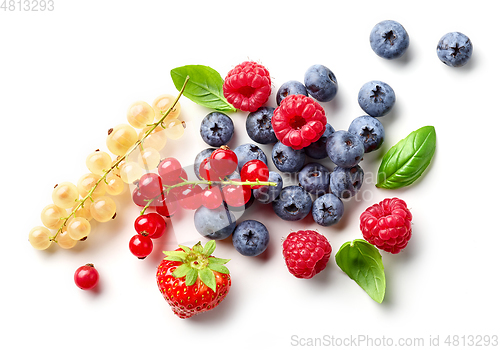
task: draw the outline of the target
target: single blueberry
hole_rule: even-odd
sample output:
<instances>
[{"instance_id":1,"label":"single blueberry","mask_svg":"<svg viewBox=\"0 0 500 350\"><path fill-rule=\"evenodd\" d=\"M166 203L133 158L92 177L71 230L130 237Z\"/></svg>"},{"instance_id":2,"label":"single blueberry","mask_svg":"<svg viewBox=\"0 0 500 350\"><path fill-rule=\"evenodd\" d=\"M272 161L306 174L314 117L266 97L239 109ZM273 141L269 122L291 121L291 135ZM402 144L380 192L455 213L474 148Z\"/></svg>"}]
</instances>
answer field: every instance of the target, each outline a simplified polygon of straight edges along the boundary
<instances>
[{"instance_id":1,"label":"single blueberry","mask_svg":"<svg viewBox=\"0 0 500 350\"><path fill-rule=\"evenodd\" d=\"M280 174L271 170L269 173L269 182L273 182L277 183L277 186L263 186L257 189L252 190L254 196L257 201L264 204L268 204L275 200L279 195L283 187L283 180Z\"/></svg>"},{"instance_id":2,"label":"single blueberry","mask_svg":"<svg viewBox=\"0 0 500 350\"><path fill-rule=\"evenodd\" d=\"M330 171L326 167L321 164L312 162L312 163L306 164L298 174L298 180L300 185L308 192L314 195L320 196L328 192L329 188L329 183Z\"/></svg>"},{"instance_id":3,"label":"single blueberry","mask_svg":"<svg viewBox=\"0 0 500 350\"><path fill-rule=\"evenodd\" d=\"M296 150L290 147L284 145L280 142L277 142L274 146L272 150L272 159L274 164L278 170L282 172L293 173L298 172L304 166L306 158L304 149Z\"/></svg>"},{"instance_id":4,"label":"single blueberry","mask_svg":"<svg viewBox=\"0 0 500 350\"><path fill-rule=\"evenodd\" d=\"M218 112L210 112L202 121L200 127L200 133L202 138L205 142L211 146L215 147L219 147L228 143L232 137L234 132L234 125L231 119L226 114Z\"/></svg>"},{"instance_id":5,"label":"single blueberry","mask_svg":"<svg viewBox=\"0 0 500 350\"><path fill-rule=\"evenodd\" d=\"M361 167L359 165L349 168L336 167L330 175L330 189L333 194L342 199L346 199L354 196L360 189L363 183L364 177L364 173Z\"/></svg>"},{"instance_id":6,"label":"single blueberry","mask_svg":"<svg viewBox=\"0 0 500 350\"><path fill-rule=\"evenodd\" d=\"M195 229L203 236L209 239L220 240L227 238L232 234L236 226L236 219L233 213L224 206L222 205L215 209L208 209L202 205L195 211L194 218Z\"/></svg>"},{"instance_id":7,"label":"single blueberry","mask_svg":"<svg viewBox=\"0 0 500 350\"><path fill-rule=\"evenodd\" d=\"M394 91L388 84L380 81L370 81L362 86L358 94L358 102L361 108L368 114L373 117L381 117L389 113L393 107L396 99Z\"/></svg>"},{"instance_id":8,"label":"single blueberry","mask_svg":"<svg viewBox=\"0 0 500 350\"><path fill-rule=\"evenodd\" d=\"M273 203L273 209L279 218L288 221L296 221L304 219L310 212L312 205L312 200L310 196L302 187L293 185L294 186L288 186L283 188L278 198Z\"/></svg>"},{"instance_id":9,"label":"single blueberry","mask_svg":"<svg viewBox=\"0 0 500 350\"><path fill-rule=\"evenodd\" d=\"M439 59L444 63L449 66L454 67L460 67L464 65L468 62L471 57L473 51L473 47L471 42L469 38L465 35L459 32L451 32L444 35L439 41L437 47L437 54Z\"/></svg>"},{"instance_id":10,"label":"single blueberry","mask_svg":"<svg viewBox=\"0 0 500 350\"><path fill-rule=\"evenodd\" d=\"M329 157L337 166L349 168L355 166L362 160L364 153L364 146L359 137L344 130L338 130L328 137L326 147Z\"/></svg>"},{"instance_id":11,"label":"single blueberry","mask_svg":"<svg viewBox=\"0 0 500 350\"><path fill-rule=\"evenodd\" d=\"M266 250L269 243L269 233L264 224L254 220L247 220L241 222L236 228L232 236L232 241L235 248L239 253L245 256L256 256L262 253Z\"/></svg>"},{"instance_id":12,"label":"single blueberry","mask_svg":"<svg viewBox=\"0 0 500 350\"><path fill-rule=\"evenodd\" d=\"M321 137L317 141L312 143L308 146L304 148L306 155L311 158L318 159L322 159L327 158L328 154L326 150L326 142L328 137L335 132L334 128L329 124L325 124L325 131Z\"/></svg>"},{"instance_id":13,"label":"single blueberry","mask_svg":"<svg viewBox=\"0 0 500 350\"><path fill-rule=\"evenodd\" d=\"M367 153L379 149L382 144L384 140L385 134L384 128L381 122L377 119L373 117L369 116L360 116L353 120L348 128L348 132L356 135L360 138L363 143L364 147L364 152Z\"/></svg>"},{"instance_id":14,"label":"single blueberry","mask_svg":"<svg viewBox=\"0 0 500 350\"><path fill-rule=\"evenodd\" d=\"M276 96L276 101L278 106L280 105L281 101L285 98L290 95L295 95L299 94L303 95L308 96L308 93L306 87L300 82L295 80L291 80L284 83L278 90Z\"/></svg>"},{"instance_id":15,"label":"single blueberry","mask_svg":"<svg viewBox=\"0 0 500 350\"><path fill-rule=\"evenodd\" d=\"M246 130L249 137L255 142L261 144L265 144L274 143L278 141L273 129L271 121L273 116L274 108L270 107L260 107L257 111L249 113L246 122Z\"/></svg>"},{"instance_id":16,"label":"single blueberry","mask_svg":"<svg viewBox=\"0 0 500 350\"><path fill-rule=\"evenodd\" d=\"M306 71L304 79L305 86L309 95L318 101L322 102L326 102L330 101L334 98L336 94L338 89L338 85L336 77L330 69L322 65L317 64L312 66Z\"/></svg>"},{"instance_id":17,"label":"single blueberry","mask_svg":"<svg viewBox=\"0 0 500 350\"><path fill-rule=\"evenodd\" d=\"M386 59L394 59L402 56L406 51L409 45L409 35L401 24L392 20L385 20L375 25L370 34L370 44L373 51L379 56Z\"/></svg>"},{"instance_id":18,"label":"single blueberry","mask_svg":"<svg viewBox=\"0 0 500 350\"><path fill-rule=\"evenodd\" d=\"M260 147L256 145L248 143L249 144L243 144L237 147L232 151L237 155L238 161L238 170L240 171L244 164L251 160L257 159L263 161L267 166L267 157Z\"/></svg>"},{"instance_id":19,"label":"single blueberry","mask_svg":"<svg viewBox=\"0 0 500 350\"><path fill-rule=\"evenodd\" d=\"M344 206L342 201L336 196L330 193L328 193L321 196L314 201L312 208L312 215L315 222L322 226L330 226L336 224L342 217L344 213Z\"/></svg>"},{"instance_id":20,"label":"single blueberry","mask_svg":"<svg viewBox=\"0 0 500 350\"><path fill-rule=\"evenodd\" d=\"M194 166L194 172L198 179L203 180L200 175L199 173L199 169L200 165L206 158L210 157L212 153L217 149L214 148L207 148L198 153L195 158L193 168Z\"/></svg>"}]
</instances>

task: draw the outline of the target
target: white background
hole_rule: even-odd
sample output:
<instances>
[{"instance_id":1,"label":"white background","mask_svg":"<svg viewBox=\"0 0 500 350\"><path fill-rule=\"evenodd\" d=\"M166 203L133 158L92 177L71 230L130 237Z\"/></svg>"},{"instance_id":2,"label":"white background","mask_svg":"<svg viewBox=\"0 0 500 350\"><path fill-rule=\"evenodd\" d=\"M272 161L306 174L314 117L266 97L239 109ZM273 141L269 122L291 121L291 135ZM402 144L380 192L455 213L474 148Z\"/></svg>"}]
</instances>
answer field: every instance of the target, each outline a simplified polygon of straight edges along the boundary
<instances>
[{"instance_id":1,"label":"white background","mask_svg":"<svg viewBox=\"0 0 500 350\"><path fill-rule=\"evenodd\" d=\"M498 204L499 188L495 166L498 146L498 61L500 54L494 2L429 1L407 2L361 1L325 2L223 2L55 0L55 11L35 13L0 11L0 106L3 150L1 178L2 189L1 314L5 324L0 330L0 343L10 349L41 347L45 349L168 348L188 342L187 348L293 348L292 338L363 335L375 338L423 337L427 345L430 336L439 336L442 348L447 335L498 335ZM337 97L323 106L334 129L347 129L351 120L363 114L357 103L357 91L367 81L377 79L391 84L398 98L394 110L382 120L387 134L383 150L367 155L361 164L367 175L360 200L346 202L346 213L339 225L322 229L309 217L298 223L283 222L275 216L270 206L256 205L244 216L262 221L270 230L271 240L267 253L251 259L237 254L229 239L218 243L217 256L229 258L233 285L227 298L216 310L183 321L175 317L157 289L154 273L164 251L185 234L197 236L189 213L182 214L148 259L140 262L128 252L128 244L139 209L132 204L129 191L118 197L118 217L111 223L95 225L90 238L69 252L55 247L43 252L34 250L27 241L29 229L40 224L39 211L51 201L52 186L63 181L75 182L86 172L85 157L96 148L104 149L107 129L125 121L127 107L136 100L151 102L161 93L177 94L169 75L170 69L187 64L210 65L224 77L232 67L250 58L268 67L275 87L267 105L275 107L275 92L285 80L302 80L307 67L318 62L331 68L340 83ZM292 229L315 228L329 239L335 253L344 242L361 237L358 216L370 205L392 195L405 199L414 216L413 236L406 250L395 256L382 252L388 286L384 302L379 306L336 266L333 255L325 271L310 280L298 280L287 271L281 253L281 241ZM372 180L384 151L411 132L425 124L437 127L437 152L424 177L407 189L377 190ZM392 61L381 59L372 52L367 38L374 24L384 19L398 20L410 34L410 48L402 59ZM195 154L206 146L197 134L200 121L209 111L182 97L182 119L190 122L184 138L168 144L165 154L178 154L184 165L191 165ZM435 50L439 38L449 31L461 31L470 37L474 46L473 58L465 67L454 69L439 62ZM102 276L98 291L82 291L73 284L73 274L77 267L93 261ZM230 147L250 141L244 129L245 112L231 114L237 129Z\"/></svg>"}]
</instances>

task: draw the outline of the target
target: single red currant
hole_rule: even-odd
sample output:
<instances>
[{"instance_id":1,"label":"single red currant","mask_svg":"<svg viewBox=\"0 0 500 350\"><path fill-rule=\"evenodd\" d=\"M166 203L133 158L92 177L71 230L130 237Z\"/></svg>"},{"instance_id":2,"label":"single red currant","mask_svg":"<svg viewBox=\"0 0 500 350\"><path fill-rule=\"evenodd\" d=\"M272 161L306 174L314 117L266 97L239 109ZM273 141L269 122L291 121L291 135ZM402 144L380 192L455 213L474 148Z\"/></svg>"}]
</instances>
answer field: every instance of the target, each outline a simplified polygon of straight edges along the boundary
<instances>
[{"instance_id":1,"label":"single red currant","mask_svg":"<svg viewBox=\"0 0 500 350\"><path fill-rule=\"evenodd\" d=\"M187 179L188 179L188 177L187 172L183 169L181 169L181 173L180 176L173 180L164 180L166 179L162 178L162 181L164 185L172 186L180 183Z\"/></svg>"},{"instance_id":2,"label":"single red currant","mask_svg":"<svg viewBox=\"0 0 500 350\"><path fill-rule=\"evenodd\" d=\"M140 259L144 259L152 252L153 248L153 242L149 236L145 236L141 234L137 234L132 237L129 243L129 248L132 254Z\"/></svg>"},{"instance_id":3,"label":"single red currant","mask_svg":"<svg viewBox=\"0 0 500 350\"><path fill-rule=\"evenodd\" d=\"M160 196L163 191L163 187L161 177L154 173L146 173L140 178L139 183L139 188L144 197L148 199L152 199L155 197Z\"/></svg>"},{"instance_id":4,"label":"single red currant","mask_svg":"<svg viewBox=\"0 0 500 350\"><path fill-rule=\"evenodd\" d=\"M201 196L203 189L198 185L189 185L183 186L183 190L180 193L178 198L180 206L185 209L194 210L198 209L201 205Z\"/></svg>"},{"instance_id":5,"label":"single red currant","mask_svg":"<svg viewBox=\"0 0 500 350\"><path fill-rule=\"evenodd\" d=\"M170 157L161 161L158 167L158 173L166 183L177 180L181 175L182 167L179 161L176 158Z\"/></svg>"},{"instance_id":6,"label":"single red currant","mask_svg":"<svg viewBox=\"0 0 500 350\"><path fill-rule=\"evenodd\" d=\"M254 182L258 180L263 182L268 181L269 177L269 170L265 163L259 160L255 159L244 164L240 172L241 179L243 182L248 181ZM256 189L262 187L262 185L255 185L250 188Z\"/></svg>"},{"instance_id":7,"label":"single red currant","mask_svg":"<svg viewBox=\"0 0 500 350\"><path fill-rule=\"evenodd\" d=\"M178 209L179 205L178 204L178 200L176 197L176 195L169 191L169 195L163 196L161 200L154 204L157 213L165 217L170 217L174 215Z\"/></svg>"},{"instance_id":8,"label":"single red currant","mask_svg":"<svg viewBox=\"0 0 500 350\"><path fill-rule=\"evenodd\" d=\"M219 207L222 203L222 194L219 188L220 187L215 186L214 187L205 189L201 194L201 204L207 208L210 209L215 209Z\"/></svg>"},{"instance_id":9,"label":"single red currant","mask_svg":"<svg viewBox=\"0 0 500 350\"><path fill-rule=\"evenodd\" d=\"M142 235L146 235L150 238L154 239L159 238L165 233L166 229L166 225L165 221L162 216L157 213L149 213L141 215L135 220L134 227L137 233Z\"/></svg>"},{"instance_id":10,"label":"single red currant","mask_svg":"<svg viewBox=\"0 0 500 350\"><path fill-rule=\"evenodd\" d=\"M228 146L222 146L213 152L210 157L212 165L220 175L227 176L231 174L236 170L238 163L238 159L235 153L231 150L230 150Z\"/></svg>"},{"instance_id":11,"label":"single red currant","mask_svg":"<svg viewBox=\"0 0 500 350\"><path fill-rule=\"evenodd\" d=\"M252 194L250 186L240 185L229 185L223 187L223 194L224 200L229 206L236 207L240 207L245 205L250 199ZM237 182L242 181L239 179L232 179Z\"/></svg>"},{"instance_id":12,"label":"single red currant","mask_svg":"<svg viewBox=\"0 0 500 350\"><path fill-rule=\"evenodd\" d=\"M201 162L199 170L200 177L206 180L211 181L218 181L226 175L224 175L220 174L214 166L214 163L212 163L212 159L208 158Z\"/></svg>"},{"instance_id":13,"label":"single red currant","mask_svg":"<svg viewBox=\"0 0 500 350\"><path fill-rule=\"evenodd\" d=\"M148 200L142 193L139 188L140 187L136 187L133 191L132 197L133 201L137 206L141 207L145 207L148 201Z\"/></svg>"},{"instance_id":14,"label":"single red currant","mask_svg":"<svg viewBox=\"0 0 500 350\"><path fill-rule=\"evenodd\" d=\"M76 285L81 289L86 290L94 288L97 284L99 279L99 274L97 270L94 265L89 263L83 266L79 267L76 271L74 275L74 280Z\"/></svg>"}]
</instances>

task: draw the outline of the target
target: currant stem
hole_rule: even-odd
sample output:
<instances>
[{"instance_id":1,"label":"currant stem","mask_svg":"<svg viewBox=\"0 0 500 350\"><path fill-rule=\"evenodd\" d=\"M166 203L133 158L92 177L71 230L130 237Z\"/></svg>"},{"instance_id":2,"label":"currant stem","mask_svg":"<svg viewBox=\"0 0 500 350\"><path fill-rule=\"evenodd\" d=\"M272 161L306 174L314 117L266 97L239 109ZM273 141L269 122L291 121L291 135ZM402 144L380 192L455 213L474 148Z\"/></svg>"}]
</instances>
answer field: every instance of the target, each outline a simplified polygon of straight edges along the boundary
<instances>
[{"instance_id":1,"label":"currant stem","mask_svg":"<svg viewBox=\"0 0 500 350\"><path fill-rule=\"evenodd\" d=\"M118 168L118 166L123 160L127 159L130 154L138 147L142 145L145 139L155 130L158 125L162 125L163 129L165 127L162 123L178 102L183 93L188 82L191 77L187 76L182 87L179 91L179 93L173 103L168 110L162 113L162 116L159 121L153 124L150 130L147 131L142 138L135 143L124 155L118 158L115 162L108 170L104 171L104 174L99 178L95 184L89 191L87 195L78 202L80 202L72 211L67 217L63 218L64 220L61 226L57 231L54 236L50 237L50 240L56 242L57 237L59 233L61 233L64 227L72 216L74 216L79 209L83 207L84 203L90 198L92 202L92 195L100 183L105 180L107 176L113 169Z\"/></svg>"}]
</instances>

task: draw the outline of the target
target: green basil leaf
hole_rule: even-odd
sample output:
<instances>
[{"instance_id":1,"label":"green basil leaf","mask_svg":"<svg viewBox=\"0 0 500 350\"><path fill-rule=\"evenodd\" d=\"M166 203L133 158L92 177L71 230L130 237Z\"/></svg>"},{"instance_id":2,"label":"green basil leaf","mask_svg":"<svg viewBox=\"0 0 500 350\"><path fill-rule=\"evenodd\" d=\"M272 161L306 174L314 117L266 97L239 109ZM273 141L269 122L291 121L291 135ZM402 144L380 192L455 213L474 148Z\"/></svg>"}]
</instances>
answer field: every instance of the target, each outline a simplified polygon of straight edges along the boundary
<instances>
[{"instance_id":1,"label":"green basil leaf","mask_svg":"<svg viewBox=\"0 0 500 350\"><path fill-rule=\"evenodd\" d=\"M217 71L207 66L201 65L188 65L172 69L170 73L176 89L180 91L188 75L190 78L184 90L183 95L187 97L197 104L219 111L237 111L226 99L223 94L223 79Z\"/></svg>"},{"instance_id":2,"label":"green basil leaf","mask_svg":"<svg viewBox=\"0 0 500 350\"><path fill-rule=\"evenodd\" d=\"M376 187L390 189L396 189L410 185L420 177L430 163L434 154L436 146L436 134L434 126L425 126L411 133L391 148L384 156L378 171Z\"/></svg>"},{"instance_id":3,"label":"green basil leaf","mask_svg":"<svg viewBox=\"0 0 500 350\"><path fill-rule=\"evenodd\" d=\"M386 282L384 268L381 255L377 248L364 240L357 239L351 242L347 242L340 248L335 257L337 265L366 292L374 300L379 303L383 301L385 294Z\"/></svg>"}]
</instances>

